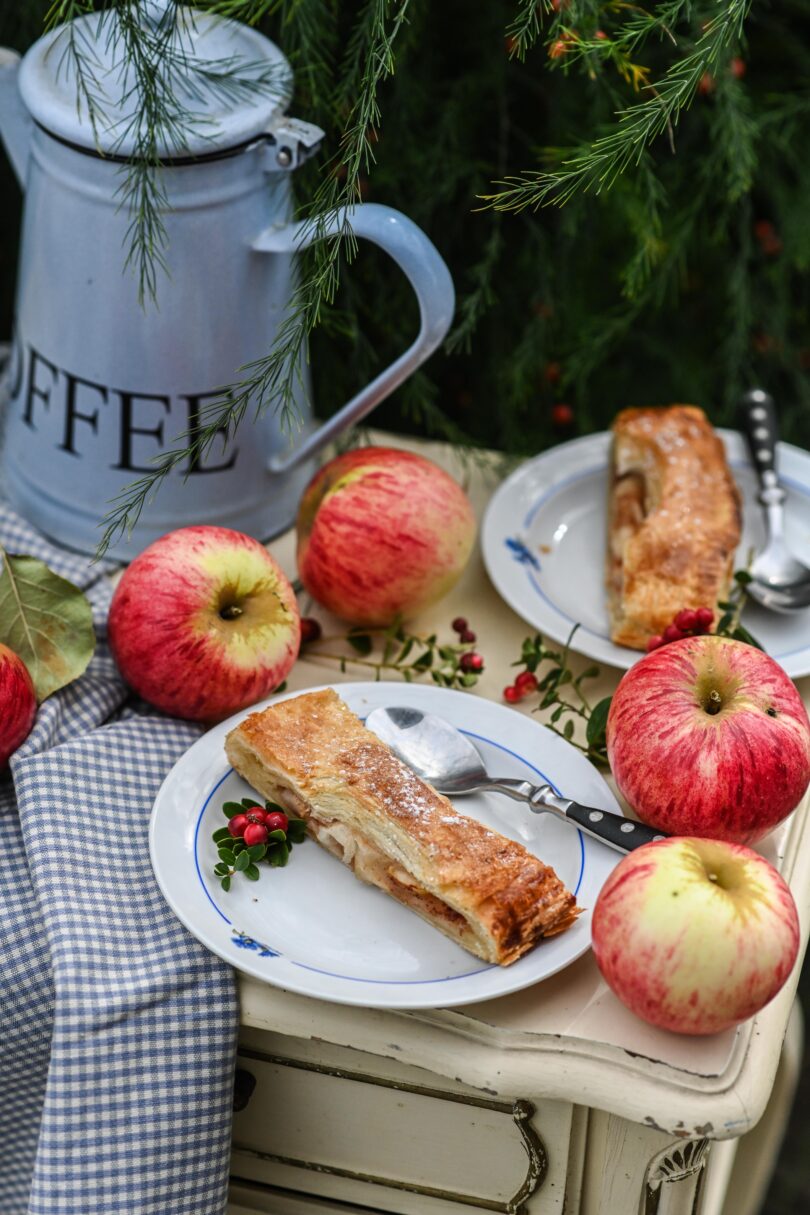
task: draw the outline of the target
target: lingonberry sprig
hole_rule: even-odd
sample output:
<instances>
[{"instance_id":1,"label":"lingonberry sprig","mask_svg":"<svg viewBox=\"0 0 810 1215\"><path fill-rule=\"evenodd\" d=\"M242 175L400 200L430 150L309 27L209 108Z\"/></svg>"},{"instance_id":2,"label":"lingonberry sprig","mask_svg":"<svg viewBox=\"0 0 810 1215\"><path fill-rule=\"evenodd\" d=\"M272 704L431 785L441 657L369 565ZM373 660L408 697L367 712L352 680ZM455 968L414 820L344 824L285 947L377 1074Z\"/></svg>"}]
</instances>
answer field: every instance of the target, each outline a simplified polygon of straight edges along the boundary
<instances>
[{"instance_id":1,"label":"lingonberry sprig","mask_svg":"<svg viewBox=\"0 0 810 1215\"><path fill-rule=\"evenodd\" d=\"M718 616L714 634L738 640L762 650L763 646L741 623L741 614L747 602L747 587L751 581L749 570L741 569L734 573L732 586L727 600L719 601L717 605ZM681 609L661 635L652 636L647 644L648 653L666 644L691 636L701 635L710 631L715 619L715 612L706 606L695 609Z\"/></svg>"},{"instance_id":2,"label":"lingonberry sprig","mask_svg":"<svg viewBox=\"0 0 810 1215\"><path fill-rule=\"evenodd\" d=\"M474 686L484 669L484 657L473 648L477 637L463 617L453 619L452 626L458 637L458 642L441 642L436 633L425 636L410 633L399 623L383 629L353 627L343 634L324 636L319 622L311 617L303 617L301 652L335 661L345 673L348 665L360 666L374 671L374 680L379 680L386 671L397 672L407 682L427 677L441 687L467 689ZM321 648L331 643L343 643L351 649L352 653L343 653Z\"/></svg>"},{"instance_id":3,"label":"lingonberry sprig","mask_svg":"<svg viewBox=\"0 0 810 1215\"><path fill-rule=\"evenodd\" d=\"M599 668L593 664L576 676L569 666L570 643L579 625L572 629L562 650L546 647L540 634L523 639L520 658L512 665L521 668L513 683L504 689L504 699L513 704L533 694L539 695L540 701L533 711L544 714L543 723L582 751L595 763L608 766L605 731L611 697L606 697L591 705L582 685L599 675ZM586 744L581 744L573 738L577 719L585 722ZM547 670L541 671L545 664L550 664ZM565 688L573 695L565 695Z\"/></svg>"},{"instance_id":4,"label":"lingonberry sprig","mask_svg":"<svg viewBox=\"0 0 810 1215\"><path fill-rule=\"evenodd\" d=\"M306 837L306 826L304 820L288 817L281 807L271 802L265 802L264 808L252 798L246 798L239 802L226 801L222 808L229 823L213 832L213 839L217 846L219 861L213 870L225 891L229 890L233 876L241 872L248 880L256 880L260 877L259 863L266 862L272 867L284 867L287 863L294 844L302 843Z\"/></svg>"}]
</instances>

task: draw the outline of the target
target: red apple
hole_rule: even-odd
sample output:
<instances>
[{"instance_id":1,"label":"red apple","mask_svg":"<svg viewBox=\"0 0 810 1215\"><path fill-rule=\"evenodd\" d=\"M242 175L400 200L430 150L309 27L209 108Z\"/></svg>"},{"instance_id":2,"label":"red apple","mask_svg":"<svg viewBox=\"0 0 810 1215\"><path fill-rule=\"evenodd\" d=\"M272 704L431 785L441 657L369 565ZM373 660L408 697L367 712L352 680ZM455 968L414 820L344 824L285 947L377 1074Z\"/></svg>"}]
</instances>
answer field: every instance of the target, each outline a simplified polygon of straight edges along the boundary
<instances>
[{"instance_id":1,"label":"red apple","mask_svg":"<svg viewBox=\"0 0 810 1215\"><path fill-rule=\"evenodd\" d=\"M626 671L613 698L607 722L608 758L619 789L639 818L669 834L704 836L747 844L762 838L798 805L810 781L810 723L797 689L779 665L756 647L726 638L708 635L686 638L655 650Z\"/></svg>"},{"instance_id":2,"label":"red apple","mask_svg":"<svg viewBox=\"0 0 810 1215\"><path fill-rule=\"evenodd\" d=\"M625 856L608 877L596 901L592 921L592 940L595 959L608 985L628 1008L641 1018L664 1029L691 1034L709 1034L725 1029L755 1014L777 994L793 968L799 948L799 925L796 907L788 886L772 865L747 847L714 840L680 837L646 845Z\"/></svg>"},{"instance_id":3,"label":"red apple","mask_svg":"<svg viewBox=\"0 0 810 1215\"><path fill-rule=\"evenodd\" d=\"M10 756L15 752L31 731L36 715L37 705L36 694L31 677L24 663L16 653L0 643L0 769L4 768Z\"/></svg>"},{"instance_id":4,"label":"red apple","mask_svg":"<svg viewBox=\"0 0 810 1215\"><path fill-rule=\"evenodd\" d=\"M116 588L110 608L108 633L112 652L126 682L150 704L171 715L198 720L218 720L269 695L285 678L297 657L300 640L300 619L293 588L275 561L259 542L237 531L213 526L194 526L173 531L154 542L128 566Z\"/></svg>"},{"instance_id":5,"label":"red apple","mask_svg":"<svg viewBox=\"0 0 810 1215\"><path fill-rule=\"evenodd\" d=\"M302 496L297 523L299 576L306 590L321 604L348 622L368 626L386 626L399 617L408 618L445 594L457 581L469 558L475 538L475 518L467 495L447 473L422 456L384 447L369 447L350 451L330 461L317 473Z\"/></svg>"}]
</instances>

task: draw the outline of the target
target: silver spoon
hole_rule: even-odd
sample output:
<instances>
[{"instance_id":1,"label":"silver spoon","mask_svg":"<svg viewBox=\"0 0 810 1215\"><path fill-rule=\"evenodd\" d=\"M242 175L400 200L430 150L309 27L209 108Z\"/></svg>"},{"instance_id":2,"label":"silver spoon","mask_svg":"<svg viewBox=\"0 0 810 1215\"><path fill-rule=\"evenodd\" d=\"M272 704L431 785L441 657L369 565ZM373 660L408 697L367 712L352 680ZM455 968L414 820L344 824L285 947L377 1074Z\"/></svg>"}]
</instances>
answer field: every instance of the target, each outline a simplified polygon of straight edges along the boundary
<instances>
[{"instance_id":1,"label":"silver spoon","mask_svg":"<svg viewBox=\"0 0 810 1215\"><path fill-rule=\"evenodd\" d=\"M756 558L751 569L752 579L746 589L751 598L768 608L778 612L788 613L810 606L810 569L796 558L785 545L783 530L783 505L786 495L778 480L776 469L776 446L778 438L778 427L775 407L772 397L760 388L745 393L741 401L741 421L760 486L758 498L764 509L767 539L766 546Z\"/></svg>"},{"instance_id":2,"label":"silver spoon","mask_svg":"<svg viewBox=\"0 0 810 1215\"><path fill-rule=\"evenodd\" d=\"M667 837L652 828L604 810L585 806L556 795L550 785L534 785L528 780L490 778L476 747L464 734L442 718L407 707L380 707L369 713L365 725L388 745L416 774L432 784L437 791L450 796L461 796L484 790L500 793L526 803L534 813L549 812L623 854L645 844Z\"/></svg>"}]
</instances>

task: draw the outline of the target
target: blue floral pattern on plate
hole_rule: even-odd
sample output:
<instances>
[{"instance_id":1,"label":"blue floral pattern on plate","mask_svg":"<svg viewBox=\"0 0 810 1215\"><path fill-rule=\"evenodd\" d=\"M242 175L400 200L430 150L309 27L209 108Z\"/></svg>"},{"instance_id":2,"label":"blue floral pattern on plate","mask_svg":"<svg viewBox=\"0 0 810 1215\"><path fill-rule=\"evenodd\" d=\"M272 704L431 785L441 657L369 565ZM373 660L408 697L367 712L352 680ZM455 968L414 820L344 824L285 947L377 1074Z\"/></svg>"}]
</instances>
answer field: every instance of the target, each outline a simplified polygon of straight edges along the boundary
<instances>
[{"instance_id":1,"label":"blue floral pattern on plate","mask_svg":"<svg viewBox=\"0 0 810 1215\"><path fill-rule=\"evenodd\" d=\"M516 537L507 537L504 542L515 560L522 564L529 564L538 572L541 568L539 560L533 552L529 549L524 541Z\"/></svg>"},{"instance_id":2,"label":"blue floral pattern on plate","mask_svg":"<svg viewBox=\"0 0 810 1215\"><path fill-rule=\"evenodd\" d=\"M267 946L253 939L243 932L239 931L234 931L231 939L233 943L240 948L257 952L259 957L280 957L279 953Z\"/></svg>"}]
</instances>

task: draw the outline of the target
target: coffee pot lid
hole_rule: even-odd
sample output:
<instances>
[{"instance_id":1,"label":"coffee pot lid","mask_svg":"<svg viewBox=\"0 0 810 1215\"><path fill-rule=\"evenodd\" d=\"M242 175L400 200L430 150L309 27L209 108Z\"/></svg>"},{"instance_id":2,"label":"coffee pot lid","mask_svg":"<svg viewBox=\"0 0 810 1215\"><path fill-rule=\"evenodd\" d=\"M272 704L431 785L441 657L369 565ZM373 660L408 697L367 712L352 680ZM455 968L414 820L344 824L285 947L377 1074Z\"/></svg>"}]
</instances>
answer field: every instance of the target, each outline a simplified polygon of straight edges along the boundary
<instances>
[{"instance_id":1,"label":"coffee pot lid","mask_svg":"<svg viewBox=\"0 0 810 1215\"><path fill-rule=\"evenodd\" d=\"M132 34L115 8L81 17L46 34L23 57L18 85L24 102L36 123L67 142L111 156L149 155L167 159L214 154L247 142L271 128L274 119L288 106L292 89L292 71L283 53L261 33L241 23L180 5L176 0L145 0L131 12L140 25L138 42L158 67L157 87L161 90L162 120L152 127L153 140L145 141L147 114L132 61Z\"/></svg>"}]
</instances>

